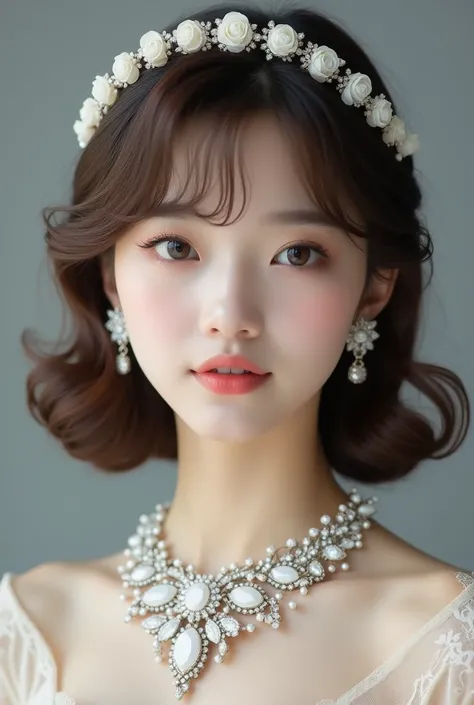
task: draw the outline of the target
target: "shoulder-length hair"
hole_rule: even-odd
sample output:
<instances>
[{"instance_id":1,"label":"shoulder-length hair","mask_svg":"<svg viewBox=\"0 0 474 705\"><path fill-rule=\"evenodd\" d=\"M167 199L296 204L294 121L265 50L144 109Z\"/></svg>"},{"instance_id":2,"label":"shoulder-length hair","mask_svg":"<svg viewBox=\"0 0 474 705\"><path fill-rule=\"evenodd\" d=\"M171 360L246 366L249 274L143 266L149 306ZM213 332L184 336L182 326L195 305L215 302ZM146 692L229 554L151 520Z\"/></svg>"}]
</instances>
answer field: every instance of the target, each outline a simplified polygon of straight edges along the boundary
<instances>
[{"instance_id":1,"label":"shoulder-length hair","mask_svg":"<svg viewBox=\"0 0 474 705\"><path fill-rule=\"evenodd\" d=\"M41 352L26 329L21 337L25 352L35 364L26 381L29 412L59 440L70 455L107 471L128 470L151 458L177 458L177 444L174 412L145 377L130 349L132 368L128 375L117 375L115 365L116 350L104 325L109 302L102 287L101 262L113 267L114 244L134 224L153 215L167 194L173 162L173 149L189 120L203 119L208 129L191 164L199 165L198 189L186 201L196 207L207 193L211 163L217 160L222 196L217 210L202 217L228 219L233 207L235 179L241 174L237 138L246 119L261 113L271 114L279 122L294 150L302 179L315 202L351 239L367 238L367 283L385 269L398 268L399 274L390 300L377 319L380 337L367 362L369 375L363 385L350 384L346 375L353 358L345 349L321 392L318 432L330 465L341 474L361 482L381 483L405 476L426 458L440 459L454 453L467 435L471 408L461 379L449 369L413 359L422 302L422 264L429 261L432 275L432 238L419 213L423 197L415 175L412 156L397 162L394 150L383 142L380 130L369 127L362 111L344 104L334 86L317 83L297 62L267 61L264 51L229 53L214 47L210 51L172 56L164 67L142 70L139 79L122 93L80 155L74 173L71 203L42 209L47 250L56 286L73 323L70 335L58 344L64 349ZM398 114L393 97L367 54L343 28L319 13L303 9L268 14L250 7L236 7L261 29L270 21L289 24L313 43L327 44L355 70L370 75L374 96L383 93ZM426 417L403 402L399 395L405 381L431 400L443 419L438 437ZM221 5L189 17L205 21L224 16L229 7ZM53 216L62 213L64 218L53 224ZM454 401L459 401L459 419Z\"/></svg>"}]
</instances>

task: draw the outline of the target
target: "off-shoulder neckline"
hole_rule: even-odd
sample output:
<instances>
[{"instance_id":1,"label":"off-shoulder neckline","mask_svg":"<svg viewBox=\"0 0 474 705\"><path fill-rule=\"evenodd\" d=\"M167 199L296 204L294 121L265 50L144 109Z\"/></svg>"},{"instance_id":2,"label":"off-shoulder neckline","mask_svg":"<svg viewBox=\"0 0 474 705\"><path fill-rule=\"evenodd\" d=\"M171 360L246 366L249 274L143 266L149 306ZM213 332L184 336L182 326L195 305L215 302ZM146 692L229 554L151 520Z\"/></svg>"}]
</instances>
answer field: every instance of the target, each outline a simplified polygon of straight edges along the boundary
<instances>
[{"instance_id":1,"label":"off-shoulder neckline","mask_svg":"<svg viewBox=\"0 0 474 705\"><path fill-rule=\"evenodd\" d=\"M459 594L442 607L438 612L426 622L390 657L347 691L339 696L334 700L323 699L318 701L315 705L342 705L348 698L362 695L371 688L375 677L388 674L400 663L408 652L431 630L451 614L452 614L459 604L474 595L474 571L470 572L456 570L451 573L463 587ZM77 705L73 697L62 691L58 691L58 667L51 648L42 633L21 604L14 590L11 580L16 574L10 571L5 573L0 583L0 594L2 586L6 590L15 609L32 632L50 662L51 672L54 679L54 690L55 696L60 696L67 705ZM57 698L54 705L58 705Z\"/></svg>"},{"instance_id":2,"label":"off-shoulder neckline","mask_svg":"<svg viewBox=\"0 0 474 705\"><path fill-rule=\"evenodd\" d=\"M434 615L423 624L390 656L381 664L374 669L366 676L360 680L353 686L335 699L326 699L320 700L314 705L343 705L354 698L359 697L367 692L383 677L394 671L407 655L427 634L453 614L458 606L472 597L474 598L474 572L459 571L452 571L452 574L463 587L459 594L447 603Z\"/></svg>"}]
</instances>

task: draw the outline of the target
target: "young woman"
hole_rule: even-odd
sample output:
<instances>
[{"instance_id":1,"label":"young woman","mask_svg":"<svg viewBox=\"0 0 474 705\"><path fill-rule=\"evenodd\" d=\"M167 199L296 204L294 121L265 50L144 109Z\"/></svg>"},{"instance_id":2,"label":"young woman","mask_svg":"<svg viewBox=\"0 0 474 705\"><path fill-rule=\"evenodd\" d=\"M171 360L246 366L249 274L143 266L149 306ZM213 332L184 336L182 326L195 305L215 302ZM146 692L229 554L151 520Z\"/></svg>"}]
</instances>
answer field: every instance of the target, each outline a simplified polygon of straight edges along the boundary
<instances>
[{"instance_id":1,"label":"young woman","mask_svg":"<svg viewBox=\"0 0 474 705\"><path fill-rule=\"evenodd\" d=\"M474 575L416 549L373 520L377 500L357 490L359 483L381 483L405 477L424 460L454 454L466 435L470 408L463 382L451 371L413 359L422 299L422 264L432 256L431 237L419 214L422 198L412 162L419 138L407 128L371 59L341 27L308 9L269 14L249 8L222 6L142 35L138 51L116 55L111 73L96 78L74 126L81 148L70 205L45 210L46 240L56 279L74 320L73 336L62 352L39 353L25 336L25 349L36 362L28 380L30 410L73 456L111 473L135 468L150 458L177 458L178 482L172 503L154 503L130 523L138 528L116 554L88 561L42 564L20 575L4 574L0 590L0 701L2 705L166 705L181 699L200 704L343 705L467 705L474 702ZM437 438L427 419L400 399L402 383L408 382L434 402L445 423ZM357 485L348 495L335 480L335 470ZM455 416L449 391L461 403L461 421Z\"/></svg>"}]
</instances>

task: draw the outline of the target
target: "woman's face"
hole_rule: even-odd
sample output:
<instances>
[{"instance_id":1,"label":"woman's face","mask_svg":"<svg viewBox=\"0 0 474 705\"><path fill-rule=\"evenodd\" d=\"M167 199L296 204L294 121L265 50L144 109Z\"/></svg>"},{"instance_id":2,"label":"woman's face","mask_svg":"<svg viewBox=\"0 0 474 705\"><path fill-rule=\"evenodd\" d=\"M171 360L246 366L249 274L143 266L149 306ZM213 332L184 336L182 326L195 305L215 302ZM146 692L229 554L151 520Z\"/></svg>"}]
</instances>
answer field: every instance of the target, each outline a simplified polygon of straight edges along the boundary
<instances>
[{"instance_id":1,"label":"woman's face","mask_svg":"<svg viewBox=\"0 0 474 705\"><path fill-rule=\"evenodd\" d=\"M244 156L248 179L248 206L238 222L222 227L194 217L159 216L137 224L117 243L115 257L116 296L107 292L113 304L122 306L132 349L146 377L175 413L198 435L221 440L240 440L255 437L274 427L306 404L310 409L318 400L319 392L340 359L362 293L366 269L365 239L356 247L343 232L325 224L298 222L297 217L278 220L279 211L315 210L296 173L287 141L272 120L261 117L249 126L245 136ZM190 371L219 353L243 354L272 375L264 385L248 394L218 395L204 388ZM186 151L177 152L171 193L184 177ZM218 202L220 191L217 183L200 208L200 212L211 212ZM179 237L179 245L165 241L146 250L140 244L163 235ZM236 184L235 216L242 202L239 179ZM317 250L321 247L327 251L327 257ZM293 251L303 241L309 242Z\"/></svg>"}]
</instances>

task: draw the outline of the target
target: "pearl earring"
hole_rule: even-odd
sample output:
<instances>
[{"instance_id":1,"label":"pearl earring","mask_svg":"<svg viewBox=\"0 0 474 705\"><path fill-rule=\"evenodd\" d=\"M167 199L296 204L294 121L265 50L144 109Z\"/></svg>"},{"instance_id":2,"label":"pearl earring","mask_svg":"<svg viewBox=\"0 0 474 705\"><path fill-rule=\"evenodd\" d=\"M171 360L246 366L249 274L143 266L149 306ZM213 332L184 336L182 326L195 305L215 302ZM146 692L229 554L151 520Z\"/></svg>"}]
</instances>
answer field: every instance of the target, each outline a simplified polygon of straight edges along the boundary
<instances>
[{"instance_id":1,"label":"pearl earring","mask_svg":"<svg viewBox=\"0 0 474 705\"><path fill-rule=\"evenodd\" d=\"M111 338L113 341L118 343L118 354L116 358L116 369L119 374L126 374L130 372L131 366L131 362L128 353L127 344L129 340L128 334L126 330L123 313L119 307L117 307L113 310L107 310L107 315L109 316L109 320L105 323L105 327L111 332Z\"/></svg>"},{"instance_id":2,"label":"pearl earring","mask_svg":"<svg viewBox=\"0 0 474 705\"><path fill-rule=\"evenodd\" d=\"M381 336L374 330L377 323L375 320L369 321L362 317L351 327L346 346L347 351L353 351L355 359L348 372L348 379L355 384L363 383L367 377L367 370L362 359L368 350L374 350L373 341Z\"/></svg>"}]
</instances>

